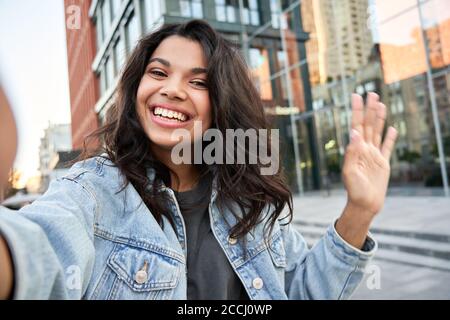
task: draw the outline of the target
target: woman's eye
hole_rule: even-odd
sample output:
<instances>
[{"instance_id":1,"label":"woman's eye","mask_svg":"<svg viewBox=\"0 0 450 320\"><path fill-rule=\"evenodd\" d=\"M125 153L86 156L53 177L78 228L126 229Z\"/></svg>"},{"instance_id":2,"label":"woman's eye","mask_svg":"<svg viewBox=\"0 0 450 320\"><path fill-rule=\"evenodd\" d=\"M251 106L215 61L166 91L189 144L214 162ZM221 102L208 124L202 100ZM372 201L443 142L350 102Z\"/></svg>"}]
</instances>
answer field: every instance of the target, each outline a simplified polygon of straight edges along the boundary
<instances>
[{"instance_id":1,"label":"woman's eye","mask_svg":"<svg viewBox=\"0 0 450 320\"><path fill-rule=\"evenodd\" d=\"M196 86L200 87L205 88L207 87L206 83L202 81L194 81L190 82L192 83Z\"/></svg>"},{"instance_id":2,"label":"woman's eye","mask_svg":"<svg viewBox=\"0 0 450 320\"><path fill-rule=\"evenodd\" d=\"M151 70L150 73L154 75L162 77L165 76L165 73L162 72L157 70Z\"/></svg>"}]
</instances>

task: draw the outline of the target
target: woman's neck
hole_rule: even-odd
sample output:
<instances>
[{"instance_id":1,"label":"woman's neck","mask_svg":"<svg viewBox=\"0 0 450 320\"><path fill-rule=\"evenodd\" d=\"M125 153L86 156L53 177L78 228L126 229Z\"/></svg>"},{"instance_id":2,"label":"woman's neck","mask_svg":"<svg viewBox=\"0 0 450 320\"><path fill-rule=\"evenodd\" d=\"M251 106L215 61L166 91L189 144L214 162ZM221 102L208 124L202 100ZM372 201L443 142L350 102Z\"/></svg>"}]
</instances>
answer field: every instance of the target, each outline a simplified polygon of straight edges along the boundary
<instances>
[{"instance_id":1,"label":"woman's neck","mask_svg":"<svg viewBox=\"0 0 450 320\"><path fill-rule=\"evenodd\" d=\"M152 151L156 158L162 163L169 168L170 175L171 181L171 187L174 191L181 192L191 190L198 182L200 174L197 168L192 164L174 164L171 159L171 150L161 148L157 146L152 146Z\"/></svg>"}]
</instances>

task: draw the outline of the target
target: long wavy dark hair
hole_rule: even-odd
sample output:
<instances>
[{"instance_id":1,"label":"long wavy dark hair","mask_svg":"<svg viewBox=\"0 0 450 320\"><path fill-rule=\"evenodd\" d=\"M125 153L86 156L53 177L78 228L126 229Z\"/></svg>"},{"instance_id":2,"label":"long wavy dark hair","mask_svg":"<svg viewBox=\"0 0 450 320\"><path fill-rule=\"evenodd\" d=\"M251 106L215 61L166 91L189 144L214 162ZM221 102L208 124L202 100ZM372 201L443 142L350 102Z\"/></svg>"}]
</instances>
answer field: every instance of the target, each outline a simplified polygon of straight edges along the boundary
<instances>
[{"instance_id":1,"label":"long wavy dark hair","mask_svg":"<svg viewBox=\"0 0 450 320\"><path fill-rule=\"evenodd\" d=\"M167 204L156 187L158 182L162 181L170 186L170 170L152 155L150 142L139 121L136 108L136 97L138 88L151 55L163 40L170 36L176 35L198 42L201 46L207 59L207 84L212 110L212 127L219 129L225 138L225 129L265 129L269 127L260 97L251 79L250 72L237 46L224 38L203 20L192 20L186 23L167 25L141 39L127 61L118 84L115 101L108 111L105 124L86 138L83 152L80 159L85 159L106 152L109 158L120 170L126 178L124 188L131 183L158 222L162 225L163 214L172 222L166 208ZM282 219L292 220L292 195L283 176L282 169L274 175L260 175L261 164L227 164L214 164L215 168L206 165L202 166L202 172L213 172L217 183L218 203L231 209L238 222L231 230L230 237L239 238L244 236L263 220L267 221L264 227L270 233L286 205L288 209L287 215L283 215ZM88 148L90 138L102 142L102 146L94 151ZM156 178L151 182L146 174L149 167L155 168ZM267 146L270 152L270 137ZM269 204L272 210L265 210ZM236 212L236 204L241 212Z\"/></svg>"}]
</instances>

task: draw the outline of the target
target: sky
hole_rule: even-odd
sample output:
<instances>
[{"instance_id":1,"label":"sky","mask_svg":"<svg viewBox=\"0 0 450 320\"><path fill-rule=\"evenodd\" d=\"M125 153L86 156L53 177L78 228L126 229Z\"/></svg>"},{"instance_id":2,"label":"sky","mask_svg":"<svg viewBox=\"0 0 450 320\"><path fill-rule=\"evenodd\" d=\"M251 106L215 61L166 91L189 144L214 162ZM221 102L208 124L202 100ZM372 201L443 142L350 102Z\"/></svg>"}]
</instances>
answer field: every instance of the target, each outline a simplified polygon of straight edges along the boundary
<instances>
[{"instance_id":1,"label":"sky","mask_svg":"<svg viewBox=\"0 0 450 320\"><path fill-rule=\"evenodd\" d=\"M0 0L0 73L5 90L13 107L18 127L19 141L18 153L14 167L22 171L22 182L38 173L40 139L43 135L43 131L50 123L70 123L70 106L67 70L67 61L65 33L64 0Z\"/></svg>"}]
</instances>

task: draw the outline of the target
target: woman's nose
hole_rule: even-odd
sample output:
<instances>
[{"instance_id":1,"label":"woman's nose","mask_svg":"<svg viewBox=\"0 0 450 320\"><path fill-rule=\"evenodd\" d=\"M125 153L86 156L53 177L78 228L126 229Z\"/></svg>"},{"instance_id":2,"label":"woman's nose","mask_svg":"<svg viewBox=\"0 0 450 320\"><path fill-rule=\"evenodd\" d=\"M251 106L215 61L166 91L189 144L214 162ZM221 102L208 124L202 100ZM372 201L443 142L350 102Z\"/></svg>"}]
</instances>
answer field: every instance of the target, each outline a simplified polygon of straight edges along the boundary
<instances>
[{"instance_id":1,"label":"woman's nose","mask_svg":"<svg viewBox=\"0 0 450 320\"><path fill-rule=\"evenodd\" d=\"M169 99L174 100L172 99L185 100L187 96L187 95L183 88L181 83L177 81L171 81L161 88L161 94Z\"/></svg>"}]
</instances>

